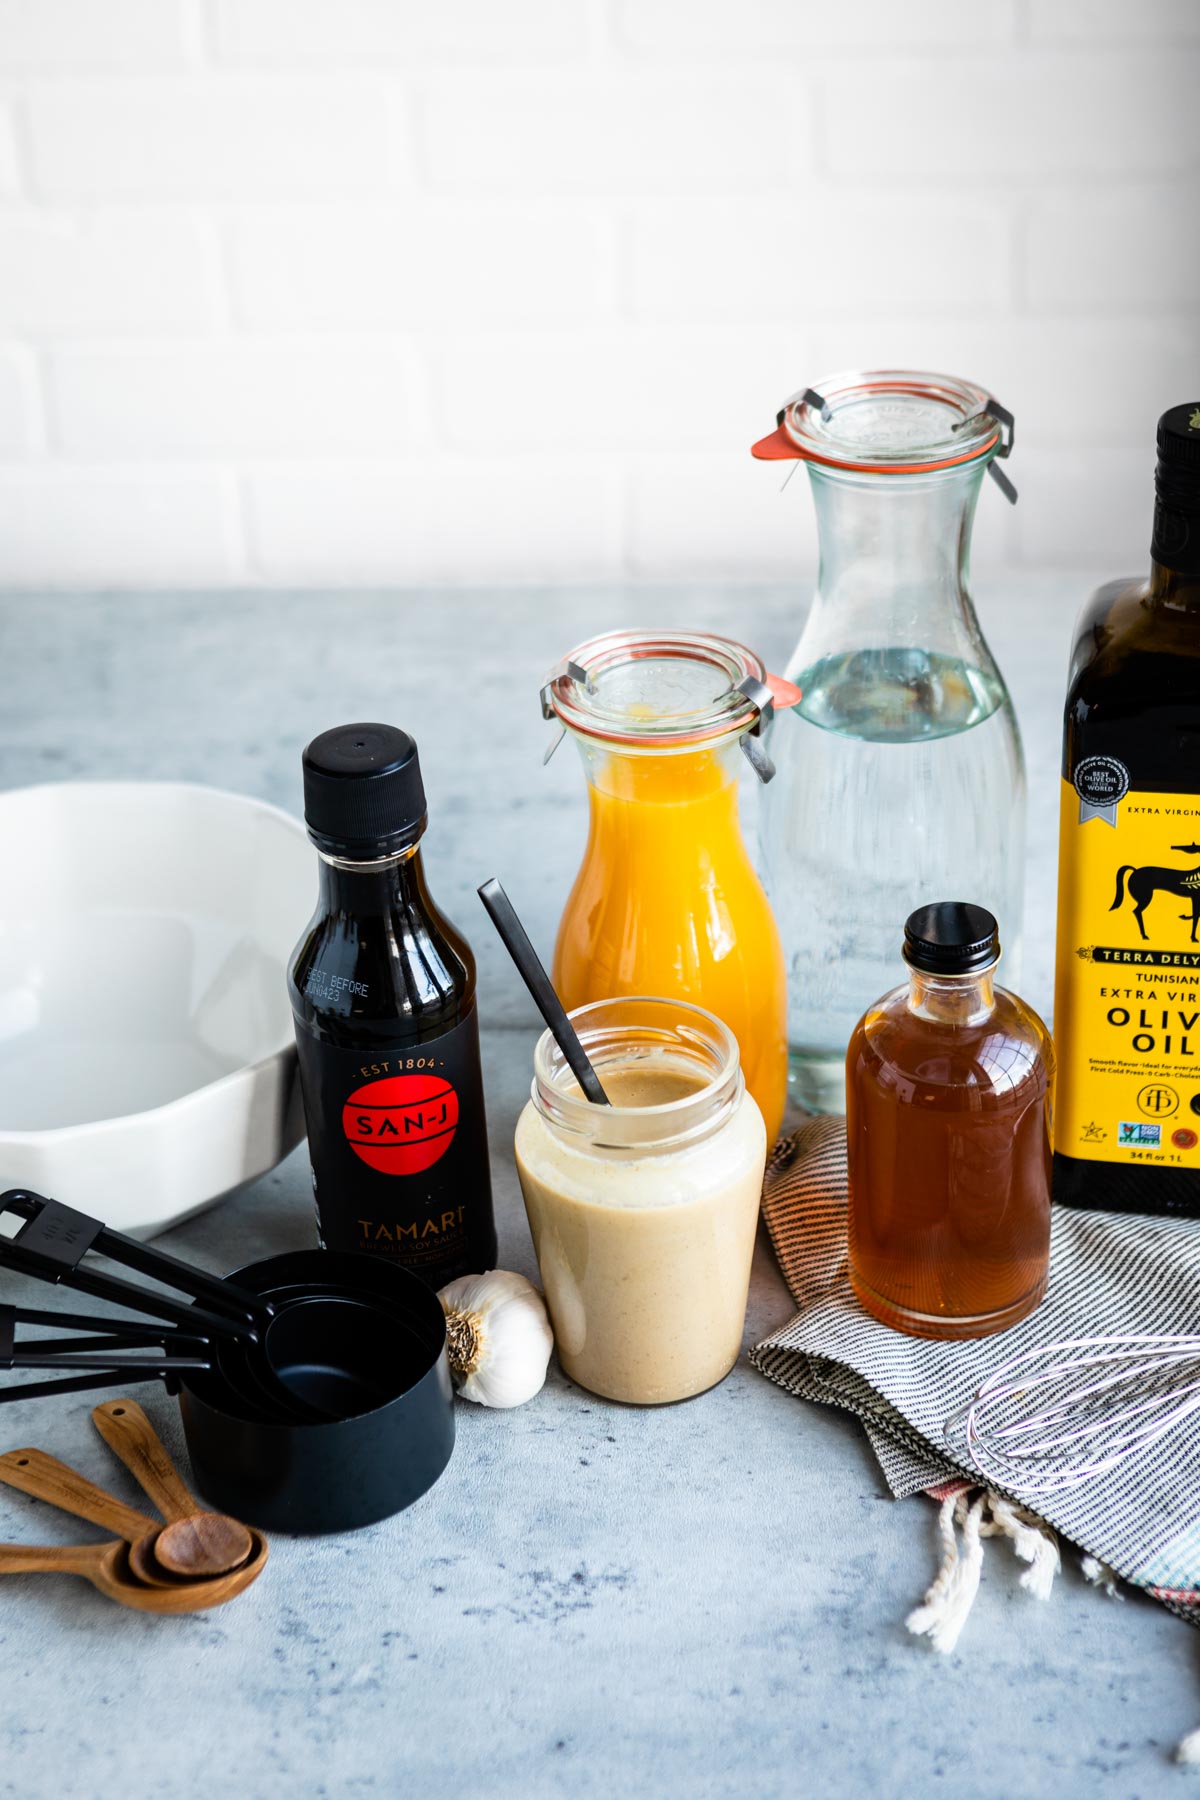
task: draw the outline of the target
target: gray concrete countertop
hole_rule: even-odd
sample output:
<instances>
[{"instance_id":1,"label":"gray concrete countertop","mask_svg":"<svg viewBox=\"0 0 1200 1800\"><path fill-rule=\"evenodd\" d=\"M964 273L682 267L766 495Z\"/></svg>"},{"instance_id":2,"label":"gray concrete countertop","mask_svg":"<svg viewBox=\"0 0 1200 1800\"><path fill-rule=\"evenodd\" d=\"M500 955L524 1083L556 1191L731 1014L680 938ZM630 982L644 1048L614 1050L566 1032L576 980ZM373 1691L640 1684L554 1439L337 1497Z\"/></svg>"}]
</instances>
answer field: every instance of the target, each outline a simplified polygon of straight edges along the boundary
<instances>
[{"instance_id":1,"label":"gray concrete countertop","mask_svg":"<svg viewBox=\"0 0 1200 1800\"><path fill-rule=\"evenodd\" d=\"M606 1404L575 1389L555 1369L538 1401L507 1415L459 1404L459 1447L441 1484L405 1514L354 1536L276 1540L262 1581L230 1608L164 1621L116 1610L80 1581L9 1577L0 1612L0 1793L20 1796L275 1795L900 1795L935 1787L977 1796L1138 1796L1168 1791L1172 1744L1200 1720L1200 1639L1139 1595L1118 1604L1084 1583L1071 1550L1049 1605L1022 1594L1008 1547L989 1545L981 1594L955 1657L938 1659L902 1627L935 1568L934 1508L923 1498L894 1503L855 1422L788 1397L742 1362L720 1388L682 1407L643 1411ZM418 593L336 596L12 597L0 602L0 784L80 777L155 777L213 782L299 809L299 747L317 730L348 717L394 718L419 738L431 806L426 858L434 891L479 951L487 1087L502 1263L536 1274L510 1151L536 1033L530 1006L477 906L475 885L497 872L546 950L585 835L583 778L568 747L545 769L536 691L547 666L578 639L611 625L648 621L729 630L782 666L802 621L796 592L692 587L686 590ZM995 580L980 593L981 618L1013 691L1029 756L1031 803L1025 994L1048 1011L1052 961L1058 722L1071 622L1091 576L1065 574ZM162 1242L218 1268L312 1241L303 1152ZM6 1407L3 1443L42 1445L133 1500L133 1486L94 1435L86 1397ZM77 1528L5 1489L0 1495L0 1537L71 1542ZM759 1243L745 1343L787 1318L792 1306L765 1245ZM147 1407L182 1456L173 1407L149 1387ZM19 883L22 846L5 845L6 880Z\"/></svg>"}]
</instances>

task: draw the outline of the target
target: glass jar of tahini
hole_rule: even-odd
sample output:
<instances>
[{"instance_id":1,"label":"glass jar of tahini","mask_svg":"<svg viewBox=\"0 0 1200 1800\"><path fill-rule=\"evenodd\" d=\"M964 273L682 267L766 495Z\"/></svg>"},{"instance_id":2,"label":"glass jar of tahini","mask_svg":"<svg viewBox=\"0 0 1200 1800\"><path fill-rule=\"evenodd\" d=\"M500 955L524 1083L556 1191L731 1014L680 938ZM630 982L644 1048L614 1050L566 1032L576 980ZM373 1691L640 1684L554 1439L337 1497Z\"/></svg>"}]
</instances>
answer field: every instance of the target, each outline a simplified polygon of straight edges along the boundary
<instances>
[{"instance_id":1,"label":"glass jar of tahini","mask_svg":"<svg viewBox=\"0 0 1200 1800\"><path fill-rule=\"evenodd\" d=\"M744 1083L735 1035L714 1016L687 1003L658 998L623 997L578 1008L571 1017L612 1105L588 1102L549 1032L537 1044L531 1097L517 1124L515 1150L518 1171L562 1368L571 1379L598 1395L638 1405L677 1401L708 1390L730 1372L741 1346L767 1141L762 1115Z\"/></svg>"}]
</instances>

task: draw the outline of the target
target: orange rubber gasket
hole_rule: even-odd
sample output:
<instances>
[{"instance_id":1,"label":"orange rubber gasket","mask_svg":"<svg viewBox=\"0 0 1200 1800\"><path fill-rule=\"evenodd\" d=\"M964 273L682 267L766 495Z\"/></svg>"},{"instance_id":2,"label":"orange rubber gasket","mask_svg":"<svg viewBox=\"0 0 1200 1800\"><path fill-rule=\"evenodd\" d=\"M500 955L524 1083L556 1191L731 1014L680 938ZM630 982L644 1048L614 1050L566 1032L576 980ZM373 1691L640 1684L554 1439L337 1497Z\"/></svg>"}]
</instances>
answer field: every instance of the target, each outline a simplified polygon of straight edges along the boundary
<instances>
[{"instance_id":1,"label":"orange rubber gasket","mask_svg":"<svg viewBox=\"0 0 1200 1800\"><path fill-rule=\"evenodd\" d=\"M968 463L986 455L1002 440L1000 428L984 443L976 445L957 455L921 463L860 462L840 458L801 446L783 424L778 424L775 431L752 445L752 454L762 460L807 460L826 466L854 472L885 474L904 474L934 472ZM882 382L873 386L872 392L906 394L916 398L936 397L938 390L908 382ZM784 451L783 455L765 448L776 444ZM831 399L839 398L836 392ZM851 389L839 392L855 392Z\"/></svg>"},{"instance_id":2,"label":"orange rubber gasket","mask_svg":"<svg viewBox=\"0 0 1200 1800\"><path fill-rule=\"evenodd\" d=\"M756 710L748 700L749 717L734 713L692 730L667 730L660 733L627 733L599 723L584 723L572 705L570 699L564 696L560 707L560 688L566 679L560 674L548 684L554 711L563 727L574 734L602 742L652 752L686 749L722 738L743 735L752 725ZM770 689L778 711L799 703L801 690L780 677L770 675L758 657L738 640L726 639L726 643L741 654ZM664 655L689 660L688 648L667 649L673 640L648 636L645 642L632 649L628 661ZM595 640L589 640L578 649L588 649Z\"/></svg>"}]
</instances>

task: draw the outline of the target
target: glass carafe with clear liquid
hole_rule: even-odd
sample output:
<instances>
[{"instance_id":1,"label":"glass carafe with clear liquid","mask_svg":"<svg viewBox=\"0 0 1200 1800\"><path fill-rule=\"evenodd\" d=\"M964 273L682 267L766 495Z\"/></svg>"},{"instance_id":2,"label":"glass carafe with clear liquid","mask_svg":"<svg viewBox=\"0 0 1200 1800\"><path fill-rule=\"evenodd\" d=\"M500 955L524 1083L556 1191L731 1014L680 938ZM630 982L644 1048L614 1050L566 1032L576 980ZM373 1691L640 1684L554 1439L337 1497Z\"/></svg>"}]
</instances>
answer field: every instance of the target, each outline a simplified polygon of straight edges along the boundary
<instances>
[{"instance_id":1,"label":"glass carafe with clear liquid","mask_svg":"<svg viewBox=\"0 0 1200 1800\"><path fill-rule=\"evenodd\" d=\"M772 726L769 745L778 773L761 798L761 867L783 940L788 982L789 1081L793 1101L812 1112L844 1110L844 1054L856 1021L887 981L893 958L894 919L935 898L968 896L1008 922L1008 967L1018 976L1024 877L1025 776L1020 740L1009 694L976 619L969 586L970 531L984 472L1011 443L1011 418L980 387L943 376L889 371L833 377L785 406L777 431L754 448L759 457L806 459L819 523L820 567L815 601L786 674L803 691L800 703Z\"/></svg>"}]
</instances>

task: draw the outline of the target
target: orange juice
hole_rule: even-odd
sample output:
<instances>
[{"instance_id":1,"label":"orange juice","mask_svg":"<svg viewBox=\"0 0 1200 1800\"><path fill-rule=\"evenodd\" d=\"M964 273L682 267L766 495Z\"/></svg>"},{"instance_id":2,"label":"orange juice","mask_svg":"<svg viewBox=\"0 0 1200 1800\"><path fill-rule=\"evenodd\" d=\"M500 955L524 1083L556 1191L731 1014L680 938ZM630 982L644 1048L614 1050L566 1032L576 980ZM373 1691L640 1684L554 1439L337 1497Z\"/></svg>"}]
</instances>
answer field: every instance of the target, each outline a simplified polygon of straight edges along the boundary
<instances>
[{"instance_id":1,"label":"orange juice","mask_svg":"<svg viewBox=\"0 0 1200 1800\"><path fill-rule=\"evenodd\" d=\"M632 994L684 998L723 1019L737 1038L747 1086L758 1103L772 1143L783 1119L787 1082L785 966L775 921L744 844L738 817L739 742L748 719L745 713L698 743L691 711L677 708L664 734L661 711L626 685L623 742L613 743L611 697L605 720L585 733L570 719L589 780L590 826L585 854L560 923L554 962L554 985L568 1010L596 1000ZM642 721L659 740L634 745ZM654 670L641 670L641 686L661 685ZM719 685L722 695L731 687L727 673ZM572 654L577 665L591 646ZM676 669L672 697L678 701Z\"/></svg>"}]
</instances>

